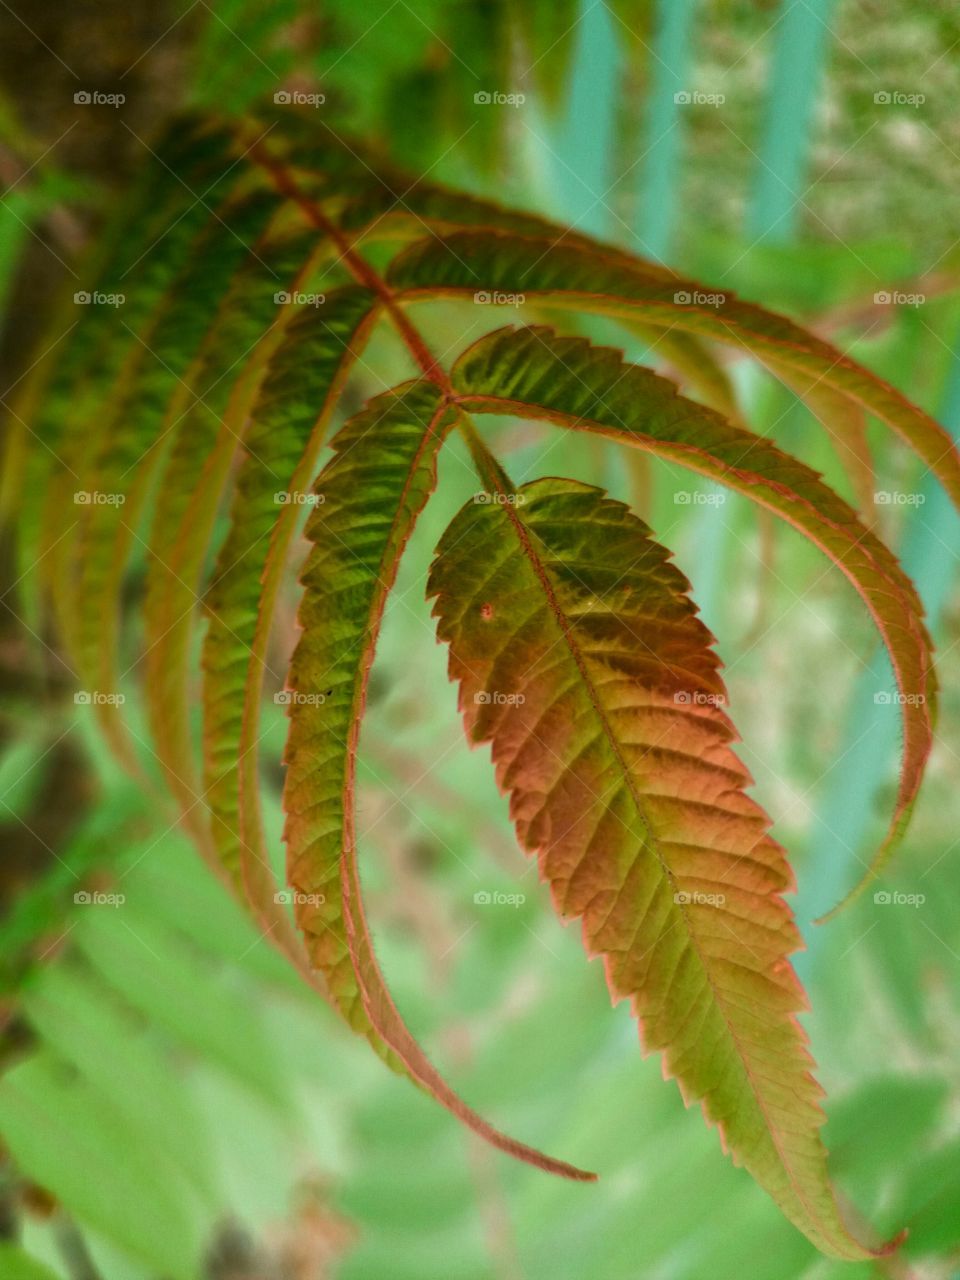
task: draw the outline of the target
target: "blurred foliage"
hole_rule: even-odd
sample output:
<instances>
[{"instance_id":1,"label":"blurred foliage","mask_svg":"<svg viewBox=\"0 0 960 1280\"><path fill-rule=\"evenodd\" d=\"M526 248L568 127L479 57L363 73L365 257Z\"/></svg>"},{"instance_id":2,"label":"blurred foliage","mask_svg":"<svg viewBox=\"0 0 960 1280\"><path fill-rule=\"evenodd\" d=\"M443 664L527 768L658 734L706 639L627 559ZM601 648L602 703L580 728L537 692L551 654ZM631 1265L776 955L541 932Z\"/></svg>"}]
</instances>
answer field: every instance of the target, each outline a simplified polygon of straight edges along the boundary
<instances>
[{"instance_id":1,"label":"blurred foliage","mask_svg":"<svg viewBox=\"0 0 960 1280\"><path fill-rule=\"evenodd\" d=\"M355 1046L211 881L159 800L119 776L94 738L45 635L27 635L11 547L0 542L0 799L5 855L0 881L0 989L2 996L0 1275L15 1280L318 1280L469 1280L473 1277L815 1280L883 1274L945 1280L960 1268L960 944L955 870L960 702L958 523L934 498L910 511L875 509L935 608L945 694L939 744L910 834L881 889L924 897L917 906L866 900L819 932L807 924L847 884L889 809L895 743L890 708L856 704L872 644L847 587L799 537L766 529L744 501L678 508L669 467L630 472L603 451L560 441L546 454L536 428L502 425L515 480L568 469L635 501L690 577L724 657L745 759L798 869L812 1044L832 1103L826 1135L836 1179L880 1233L910 1226L904 1259L855 1269L819 1259L745 1175L717 1159L714 1139L639 1055L626 1009L610 1010L601 975L554 919L534 872L515 849L487 760L467 753L422 598L422 575L437 537L463 498L461 468L447 465L388 613L363 747L361 811L370 911L400 1008L471 1102L500 1123L602 1170L597 1188L564 1185L477 1148L451 1119ZM67 276L155 124L182 102L238 112L288 85L327 96L317 127L365 135L402 164L563 217L596 210L613 240L641 248L640 198L660 141L641 142L660 45L653 6L477 3L303 5L297 0L232 0L217 7L5 6L0 109L0 297L5 298L3 388L20 378L45 288ZM799 140L809 161L797 239L756 245L743 228L753 195L781 8L777 4L714 0L695 7L688 63L669 66L678 87L726 95L723 107L688 107L671 117L681 145L669 168L677 266L807 317L956 430L960 307L955 288L960 20L953 6L839 0L832 10L810 127ZM746 418L817 467L848 497L855 484L813 421L785 392L732 366ZM879 489L923 487L902 449L872 439ZM77 86L117 87L131 88L124 112L73 108ZM913 281L928 300L917 308L876 305L874 294ZM472 895L485 887L526 894L521 908L475 906ZM474 103L475 92L525 93L522 110ZM263 778L279 858L278 768ZM278 711L263 746L279 761L285 725ZM577 174L612 175L606 184L584 203ZM118 905L75 903L73 894L99 890L125 899ZM875 93L924 94L921 106L874 103Z\"/></svg>"}]
</instances>

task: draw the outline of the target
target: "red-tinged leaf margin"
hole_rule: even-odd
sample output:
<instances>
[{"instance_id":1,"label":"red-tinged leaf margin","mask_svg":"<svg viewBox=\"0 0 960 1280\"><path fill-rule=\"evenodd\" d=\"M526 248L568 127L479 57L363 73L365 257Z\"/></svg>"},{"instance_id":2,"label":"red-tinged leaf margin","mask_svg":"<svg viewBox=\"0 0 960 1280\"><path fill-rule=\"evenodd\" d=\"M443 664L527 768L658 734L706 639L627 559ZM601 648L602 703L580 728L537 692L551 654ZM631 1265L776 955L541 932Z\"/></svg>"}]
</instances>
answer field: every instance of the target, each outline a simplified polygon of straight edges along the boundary
<instances>
[{"instance_id":1,"label":"red-tinged leaf margin","mask_svg":"<svg viewBox=\"0 0 960 1280\"><path fill-rule=\"evenodd\" d=\"M830 344L783 316L677 276L668 278L640 259L631 264L620 254L594 251L585 246L492 231L466 232L417 241L395 257L387 274L399 306L445 297L463 299L479 292L521 294L529 305L607 315L618 319L683 330L732 345L768 365L776 375L784 368L821 380L883 422L905 439L938 479L960 510L960 453L948 431L893 386ZM697 298L720 297L720 303L696 303Z\"/></svg>"},{"instance_id":2,"label":"red-tinged leaf margin","mask_svg":"<svg viewBox=\"0 0 960 1280\"><path fill-rule=\"evenodd\" d=\"M440 1075L403 1022L379 968L364 915L357 862L356 803L356 759L370 673L385 606L414 523L436 484L437 454L458 416L437 381L424 379L403 385L376 399L342 428L333 442L335 452L314 488L320 500L307 525L307 537L314 545L300 576L304 591L300 609L301 637L290 664L289 680L292 692L284 800L289 881L294 891L294 911L313 963L323 972L335 1003L351 1026L362 1031L391 1066L397 1066L470 1129L502 1151L543 1170L574 1180L591 1181L597 1176L550 1157L499 1132L464 1103ZM369 521L359 525L366 556L380 552L373 578L362 568L362 583L369 592L369 605L355 604L357 586L338 582L347 602L336 636L319 638L314 611L323 610L332 572L330 551L340 552L330 539L340 541L347 563L361 558L336 534L331 513L340 514L345 495L356 492L349 473L356 467L374 501L381 493L387 469L400 485L382 541L370 545ZM341 841L336 870L344 935L353 981L343 972L339 959L337 908L329 903L330 867L318 864L317 846L332 840L331 821L339 821ZM325 774L324 733L333 734L340 749L332 759L339 800L315 827L316 792L333 782ZM407 461L398 460L399 445L386 446L387 420L407 430L414 423L423 429ZM342 681L347 695L345 740L330 725L341 698L339 645L350 660L350 676ZM333 700L319 704L308 696L331 683ZM354 629L350 610L358 607L367 611ZM377 463L363 451L368 440L376 448ZM368 1025L357 1019L357 994ZM317 736L321 738L320 759L314 764ZM356 638L362 645L356 662Z\"/></svg>"},{"instance_id":3,"label":"red-tinged leaf margin","mask_svg":"<svg viewBox=\"0 0 960 1280\"><path fill-rule=\"evenodd\" d=\"M287 916L278 922L276 907L278 886L272 871L262 819L259 750L262 690L274 615L290 548L299 519L295 506L283 506L270 534L267 552L260 575L255 628L249 652L238 753L238 775L240 874L244 890L265 929L277 927L280 944L302 969L305 950L301 944L292 949ZM286 486L292 491L307 491L314 475L330 421L340 395L376 324L380 321L380 311L371 295L367 314L358 321L340 357L338 367L323 403L318 406L312 429ZM238 478L237 499L242 500L243 476ZM272 389L268 383L263 389L267 395ZM255 465L257 460L247 459L247 466ZM310 360L309 352L303 351L303 359ZM282 348L277 362L285 357Z\"/></svg>"},{"instance_id":4,"label":"red-tinged leaf margin","mask_svg":"<svg viewBox=\"0 0 960 1280\"><path fill-rule=\"evenodd\" d=\"M834 911L852 901L879 874L906 830L924 775L932 744L936 688L931 642L922 621L923 609L915 590L887 547L860 522L855 512L810 469L777 449L769 440L733 426L707 408L678 396L674 385L641 367L623 364L618 350L592 346L584 339L559 337L545 326L496 329L470 346L458 358L450 375L459 402L466 411L542 419L564 427L595 433L628 445L653 452L729 486L777 514L815 543L846 576L868 607L890 655L901 693L901 714L904 730L903 766L888 832L860 881ZM709 444L681 437L691 424L725 449L733 440L742 456L735 465L711 453ZM588 381L599 365L609 402ZM651 416L647 431L636 425L645 397ZM488 391L500 379L508 393L502 397ZM582 402L561 404L564 389ZM873 587L867 579L872 567L882 580ZM863 558L859 573L844 557Z\"/></svg>"},{"instance_id":5,"label":"red-tinged leaf margin","mask_svg":"<svg viewBox=\"0 0 960 1280\"><path fill-rule=\"evenodd\" d=\"M571 827L544 812L552 789L547 787L548 776L557 784L557 765L564 763L551 746L545 748L547 770L529 758L539 740L536 729L544 723L542 687L529 710L519 711L519 704L497 708L475 696L483 678L492 678L495 665L502 680L509 647L500 634L492 641L465 640L466 619L485 618L492 578L512 556L530 572L507 580L508 590L524 600L540 591L541 609L531 613L528 606L514 626L513 641L522 635L536 655L545 644L544 653L567 650L576 679L602 730L595 737L605 740L623 778L648 839L652 840L660 874L668 881L667 900L679 884L716 883L689 869L682 878L659 846L660 840L686 841L682 826L676 818L668 821L656 805L668 799L659 794L664 785L670 797L671 785L656 783L651 796L631 780L631 769L594 678L599 670L617 670L613 635L603 623L596 633L605 639L602 648L593 654L581 648L579 629L589 625L588 619L602 617L606 608L605 591L616 589L624 576L621 559L603 565L596 585L583 581L581 574L587 572L582 544L577 544L574 561L557 560L552 574L542 554L553 550L540 540L527 515L544 496L548 503L562 493L589 504L611 524L617 515L621 525L632 526L646 545L630 567L654 565L654 578L659 588L671 595L674 608L663 617L671 638L665 656L657 654L657 614L643 616L650 627L649 653L641 649L642 662L633 666L625 660L621 675L645 688L643 674L653 681L650 667L657 667L657 676L649 691L655 702L665 700L674 718L692 717L695 723L713 722L721 740L735 738L730 722L716 700L677 707L677 698L668 696L680 680L686 688L691 679L698 690L726 700L710 635L696 617L696 611L687 594L689 585L669 562L669 554L650 539L648 529L620 503L609 501L600 490L572 481L549 479L534 481L515 491L493 458L481 470L489 491L500 500L481 507L467 503L453 519L437 550L428 585L428 596L434 596L439 638L450 645L450 677L459 682L459 703L469 738L473 743L491 742L500 790L510 795L511 811L522 846L537 857L541 878L550 883L558 911L582 917L585 944L590 955L602 955L613 1000L630 995L643 1032L642 996L648 1005L660 993L655 980L650 990L624 981L627 974L638 978L647 971L642 966L653 950L638 939L639 923L619 918L619 925L632 930L629 948L613 947L600 941L601 937L609 938L612 917L617 914L620 895L631 878L614 849L609 852L608 864L592 878L582 876L576 894L573 888L583 857L598 837L599 828L590 820L587 824L587 847L573 868L568 859L581 837L576 819ZM781 1120L778 1127L768 1118L767 1107L773 1103L768 1095L765 1106L755 1075L757 1064L744 1049L711 980L708 1004L711 1010L716 1006L759 1112L766 1118L760 1138L744 1119L739 1140L730 1148L736 1163L747 1163L753 1176L767 1189L786 1214L824 1253L854 1262L888 1254L898 1247L905 1233L875 1250L859 1243L842 1222L826 1171L826 1154L816 1131L824 1120L816 1099L821 1091L809 1071L812 1061L806 1047L806 1037L793 1011L805 1005L803 993L785 954L779 953L768 976L771 991L779 993L785 1038L779 1041L781 1052L792 1052L794 1076L808 1092L802 1106L806 1108L809 1123L799 1136ZM700 1099L707 1123L719 1126L725 1149L729 1135L723 1113L734 1101L727 1095L730 1085L725 1073L719 1078L692 1072L684 1054L689 1051L689 1043L679 1046L664 1037L666 1029L659 1011L651 1024L660 1042L651 1046L663 1050L665 1071L677 1078L686 1103ZM768 872L765 883L770 907L782 927L772 935L781 942L799 944L799 937L781 895L785 886L779 872L790 873L781 848L768 837L761 837L751 846L758 859L761 843L766 843L766 857L761 864ZM692 948L706 974L710 971L698 948L687 893L673 893L669 914L684 921ZM677 602L687 600L685 620L688 647L699 634L701 647L696 655L680 649L677 629L684 617L676 613ZM750 816L766 825L769 821L754 803L744 799L743 805L724 810L726 821L735 821L735 815ZM539 667L539 659L526 655L521 685L528 693L536 687L531 673ZM473 580L462 581L463 558L471 555L481 567ZM779 1177L765 1176L761 1156L775 1152ZM705 787L704 795L693 800L678 794L676 800L698 810L709 801L710 789ZM574 761L583 762L587 752L570 736L565 743ZM727 776L731 767L725 756L712 752L710 763ZM549 620L546 630L558 634L541 636L534 623L539 611ZM733 849L719 856L730 859L731 871L744 860ZM560 530L561 517L547 514L544 529ZM516 537L505 559L496 559L511 531ZM501 526L489 532L489 546L477 534L482 524ZM569 806L579 810L579 791L575 786L567 798ZM676 743L671 739L664 757L680 759ZM777 1190L781 1173L786 1176L792 1195ZM587 779L602 776L591 771L599 768L595 759L586 769ZM636 943L643 950L632 966L629 958ZM564 608L563 597L576 596L573 611ZM732 795L731 784L714 780L714 787L727 787L723 795ZM521 755L531 773L524 788ZM604 540L598 533L597 552L602 562ZM654 817L644 811L643 798L652 802ZM688 849L683 842L674 847L675 858ZM748 1022L753 1015L749 1007L738 1011ZM473 662L482 653L481 671L474 671ZM662 944L672 930L665 928L657 940ZM563 697L569 696L573 684L563 683ZM605 810L604 797L594 794L595 802ZM556 861L550 862L555 842L559 847ZM474 438L475 457L484 447ZM620 818L629 837L634 829ZM659 911L655 923L663 924L663 910ZM763 950L770 951L774 943L767 939ZM680 1053L680 1060L671 1062L672 1051ZM631 583L629 599L634 600L635 585ZM629 739L635 748L646 741ZM660 829L664 826L675 831L670 836ZM692 1093L683 1084L688 1075ZM739 1119L739 1105L732 1112ZM545 670L538 677L542 686ZM745 781L750 779L740 765ZM681 1027L688 1015L679 1018ZM671 969L671 983L677 973ZM725 844L733 835L726 833ZM577 712L574 723L581 723Z\"/></svg>"}]
</instances>

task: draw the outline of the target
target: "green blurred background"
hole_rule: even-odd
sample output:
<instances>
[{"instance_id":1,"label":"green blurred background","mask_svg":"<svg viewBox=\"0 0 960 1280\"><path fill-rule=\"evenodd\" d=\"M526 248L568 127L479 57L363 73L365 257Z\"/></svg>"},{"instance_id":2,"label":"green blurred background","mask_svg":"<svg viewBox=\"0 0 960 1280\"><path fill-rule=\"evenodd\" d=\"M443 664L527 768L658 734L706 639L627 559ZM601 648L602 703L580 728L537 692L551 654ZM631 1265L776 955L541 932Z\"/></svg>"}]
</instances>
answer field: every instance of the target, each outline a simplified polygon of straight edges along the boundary
<instances>
[{"instance_id":1,"label":"green blurred background","mask_svg":"<svg viewBox=\"0 0 960 1280\"><path fill-rule=\"evenodd\" d=\"M227 899L177 831L171 808L125 779L103 751L50 634L26 622L29 594L10 534L0 542L0 1010L0 1278L15 1280L482 1280L783 1280L882 1275L942 1280L960 1273L960 927L956 911L960 757L960 523L914 459L875 427L869 435L875 469L838 452L809 409L744 361L729 361L745 419L825 473L899 549L930 610L945 691L937 748L909 838L877 889L824 929L810 923L855 881L891 810L899 743L892 677L854 593L822 557L787 529L769 527L749 504L661 463L640 467L610 449L504 420L492 431L517 483L544 474L578 475L636 504L687 574L724 659L744 758L798 872L795 905L808 948L796 960L814 1007L806 1022L826 1090L831 1168L853 1215L885 1234L911 1227L901 1256L863 1268L824 1261L786 1221L640 1053L627 1008L611 1009L601 971L554 918L535 870L516 849L486 754L467 750L422 591L432 547L472 489L467 468L449 456L388 610L362 743L360 821L364 882L379 953L401 1011L457 1088L499 1127L602 1174L598 1186L567 1185L491 1152L349 1037ZM357 135L406 169L539 211L803 320L960 429L958 198L960 191L960 14L952 4L862 0L465 2L230 0L223 4L50 3L39 10L19 0L0 9L0 378L7 407L38 349L47 298L70 275L162 123L182 106L244 112L286 87L324 93L316 131ZM263 787L279 868L282 711L271 704ZM347 397L352 405L404 374L388 343L373 349ZM633 338L607 324L582 330L656 363ZM128 654L127 707L139 736L136 647ZM120 905L74 903L74 893L97 889L124 898ZM123 94L120 107L77 105L75 93ZM296 601L293 590L277 646L289 644ZM484 892L522 896L520 906L483 903ZM126 603L136 630L140 575Z\"/></svg>"}]
</instances>

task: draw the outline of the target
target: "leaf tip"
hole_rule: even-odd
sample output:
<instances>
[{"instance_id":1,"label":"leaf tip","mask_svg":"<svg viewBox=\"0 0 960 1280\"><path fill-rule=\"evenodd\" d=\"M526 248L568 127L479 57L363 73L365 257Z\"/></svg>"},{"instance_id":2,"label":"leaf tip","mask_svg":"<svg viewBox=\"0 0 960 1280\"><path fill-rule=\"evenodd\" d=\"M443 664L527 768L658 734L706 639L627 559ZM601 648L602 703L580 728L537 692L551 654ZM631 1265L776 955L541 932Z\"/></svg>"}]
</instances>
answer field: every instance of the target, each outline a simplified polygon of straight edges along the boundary
<instances>
[{"instance_id":1,"label":"leaf tip","mask_svg":"<svg viewBox=\"0 0 960 1280\"><path fill-rule=\"evenodd\" d=\"M909 1235L909 1227L904 1227L893 1237L890 1240L873 1251L875 1257L881 1258L889 1256L899 1250Z\"/></svg>"}]
</instances>

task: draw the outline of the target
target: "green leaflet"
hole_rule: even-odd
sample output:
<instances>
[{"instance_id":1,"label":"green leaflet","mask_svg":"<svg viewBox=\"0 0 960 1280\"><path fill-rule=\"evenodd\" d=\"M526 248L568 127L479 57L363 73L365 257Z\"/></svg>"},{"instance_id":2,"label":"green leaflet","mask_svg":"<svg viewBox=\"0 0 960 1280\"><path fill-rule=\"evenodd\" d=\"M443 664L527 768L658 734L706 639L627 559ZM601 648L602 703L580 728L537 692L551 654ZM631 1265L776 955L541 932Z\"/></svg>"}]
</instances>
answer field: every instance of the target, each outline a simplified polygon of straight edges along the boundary
<instances>
[{"instance_id":1,"label":"green leaflet","mask_svg":"<svg viewBox=\"0 0 960 1280\"><path fill-rule=\"evenodd\" d=\"M393 1068L406 1073L469 1126L501 1149L546 1169L575 1178L593 1177L505 1137L472 1112L446 1085L404 1026L379 973L363 914L356 860L355 799L356 756L367 685L382 615L404 549L418 515L435 484L437 454L456 417L435 384L423 381L411 383L375 400L341 429L334 441L335 454L316 485L317 507L306 528L313 547L301 576L305 590L299 617L303 632L291 662L289 677L290 716L285 797L288 871L297 922L303 932L311 961L324 974L333 1001L352 1028L362 1033Z\"/></svg>"},{"instance_id":2,"label":"green leaflet","mask_svg":"<svg viewBox=\"0 0 960 1280\"><path fill-rule=\"evenodd\" d=\"M615 350L593 347L583 339L560 338L547 328L498 329L469 348L458 360L451 377L467 410L546 418L568 427L593 432L650 451L732 487L786 519L819 546L847 576L869 608L888 649L899 684L904 732L904 765L888 838L875 856L856 892L878 873L907 825L931 746L936 693L930 640L922 621L923 610L915 589L888 548L862 524L855 512L810 469L777 449L769 440L733 426L713 412L678 396L672 384L637 366L625 365Z\"/></svg>"},{"instance_id":3,"label":"green leaflet","mask_svg":"<svg viewBox=\"0 0 960 1280\"><path fill-rule=\"evenodd\" d=\"M284 794L289 881L298 898L296 914L318 968L327 973L332 992L346 1018L355 1028L366 1029L366 1021L349 958L339 889L341 852L350 849L353 836L352 796L359 727L380 619L403 549L418 514L434 484L436 453L453 420L434 384L417 383L378 399L344 426L334 440L335 454L316 485L317 506L308 523L307 536L314 545L301 575L305 591L299 615L303 632L289 667L290 731L286 755L288 769Z\"/></svg>"},{"instance_id":4,"label":"green leaflet","mask_svg":"<svg viewBox=\"0 0 960 1280\"><path fill-rule=\"evenodd\" d=\"M210 837L189 727L188 665L201 577L223 491L247 424L249 407L260 385L267 364L296 308L274 302L279 288L297 290L318 253L326 250L312 234L302 232L263 244L236 277L204 346L193 381L197 400L176 414L170 428L173 440L150 533L145 615L148 704L158 757L194 838L208 846Z\"/></svg>"},{"instance_id":5,"label":"green leaflet","mask_svg":"<svg viewBox=\"0 0 960 1280\"><path fill-rule=\"evenodd\" d=\"M260 701L272 618L287 552L305 504L310 505L312 482L331 412L376 315L370 293L350 285L327 296L324 306L304 308L289 325L283 342L273 356L246 435L245 452L232 505L230 532L220 552L207 601L210 622L203 649L205 790L216 852L237 884L246 879L252 902L262 903L262 893L255 892L257 874L269 867L260 826L258 753ZM244 797L251 821L241 823L241 779L246 783Z\"/></svg>"},{"instance_id":6,"label":"green leaflet","mask_svg":"<svg viewBox=\"0 0 960 1280\"><path fill-rule=\"evenodd\" d=\"M738 1163L743 1163L797 1225L827 1254L852 1260L872 1256L846 1230L835 1205L818 1130L823 1120L804 1035L794 1016L806 1003L788 959L800 939L782 894L794 884L783 850L769 837L767 817L744 792L751 780L731 749L734 734L710 637L687 594L688 585L641 521L597 490L569 480L534 481L492 503L465 505L441 540L429 581L441 639L450 644L450 675L460 683L460 705L471 741L490 742L499 785L508 794L520 842L537 860L561 917L581 918L587 952L603 957L612 998L630 998L647 1050L661 1050L688 1103L699 1102Z\"/></svg>"},{"instance_id":7,"label":"green leaflet","mask_svg":"<svg viewBox=\"0 0 960 1280\"><path fill-rule=\"evenodd\" d=\"M211 178L229 165L230 133L184 122L156 145L159 164L144 169L128 200L119 207L109 228L79 265L82 285L110 292L123 291L129 272L152 254L172 230L175 219L196 201L189 188L207 189ZM112 309L91 304L79 310L72 285L53 316L51 339L28 378L29 398L38 404L29 426L39 431L49 450L54 448L69 432L70 415L64 411L76 400L76 380L89 372L88 361L111 355L114 334ZM179 174L182 182L170 184L170 169ZM132 296L128 301L136 307L139 301Z\"/></svg>"},{"instance_id":8,"label":"green leaflet","mask_svg":"<svg viewBox=\"0 0 960 1280\"><path fill-rule=\"evenodd\" d=\"M115 254L108 255L89 285L108 294L124 293L123 306L65 304L80 314L65 347L58 341L50 350L41 373L53 369L49 395L42 397L32 429L46 446L38 454L43 471L51 473L37 537L37 550L42 576L65 628L69 629L71 616L60 583L72 588L70 545L57 544L76 523L75 493L83 489L83 474L100 439L102 420L125 365L138 346L136 336L168 291L194 240L211 215L191 193L195 190L209 198L211 190L227 183L229 171L228 136L219 132L185 130L183 139L169 150L161 146L160 159L184 179L173 183L166 168L152 169L140 202L134 204L130 226L122 224Z\"/></svg>"},{"instance_id":9,"label":"green leaflet","mask_svg":"<svg viewBox=\"0 0 960 1280\"><path fill-rule=\"evenodd\" d=\"M67 429L76 412L78 396L90 398L91 365L112 362L116 327L113 307L75 303L72 286L56 310L48 341L37 363L24 380L11 413L4 466L2 506L5 512L15 508L23 487L40 490L57 467L69 468L69 459L84 440ZM129 200L118 207L113 220L78 270L85 293L94 287L109 293L126 292L128 269L154 247L176 215L193 200L186 185L170 185L168 171L159 165L145 168ZM222 162L228 136L182 127L158 145L158 158L183 176L186 183L208 182L211 161ZM42 554L40 548L42 504L21 504L18 513L18 553L24 570L32 569Z\"/></svg>"},{"instance_id":10,"label":"green leaflet","mask_svg":"<svg viewBox=\"0 0 960 1280\"><path fill-rule=\"evenodd\" d=\"M152 483L167 453L172 436L162 428L173 397L175 420L181 404L193 394L190 366L223 302L223 292L276 208L276 199L258 192L235 207L228 207L208 224L156 321L138 341L124 387L100 426L102 444L84 479L91 493L124 498L122 505L89 505L84 508L76 538L79 566L76 578L77 621L75 651L79 672L90 688L114 693L118 685L119 620L116 603L127 560L137 537L137 526ZM109 730L120 731L114 703L100 703Z\"/></svg>"},{"instance_id":11,"label":"green leaflet","mask_svg":"<svg viewBox=\"0 0 960 1280\"><path fill-rule=\"evenodd\" d=\"M464 232L417 242L393 261L388 277L392 285L405 291L409 301L448 294L522 295L532 304L593 312L680 329L738 346L776 371L783 368L809 374L858 403L904 437L960 506L960 454L942 427L893 388L829 344L782 317L695 282L669 276L639 260L628 266L622 255L591 252L583 247L485 232Z\"/></svg>"}]
</instances>

